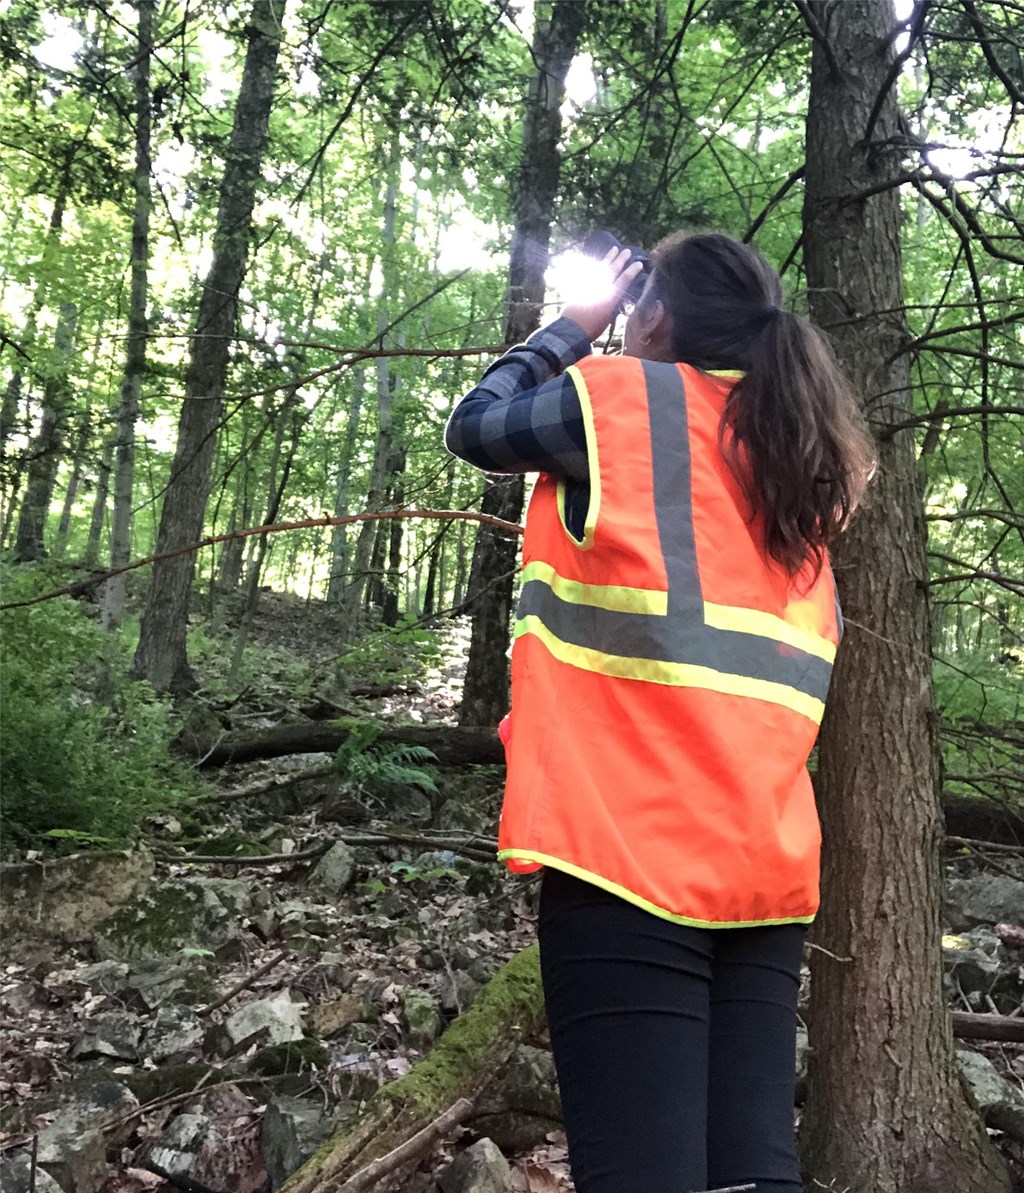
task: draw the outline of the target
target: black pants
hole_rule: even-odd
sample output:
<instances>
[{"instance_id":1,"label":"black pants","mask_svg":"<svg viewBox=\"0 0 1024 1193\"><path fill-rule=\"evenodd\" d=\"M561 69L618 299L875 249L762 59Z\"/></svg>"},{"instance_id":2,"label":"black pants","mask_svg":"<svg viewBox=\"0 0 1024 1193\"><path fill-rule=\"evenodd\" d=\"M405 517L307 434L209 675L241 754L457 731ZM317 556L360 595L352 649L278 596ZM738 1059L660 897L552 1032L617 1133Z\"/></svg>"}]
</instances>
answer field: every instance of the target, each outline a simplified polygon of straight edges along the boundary
<instances>
[{"instance_id":1,"label":"black pants","mask_svg":"<svg viewBox=\"0 0 1024 1193\"><path fill-rule=\"evenodd\" d=\"M683 1193L752 1182L759 1193L802 1193L793 1126L796 1005L804 928L801 924L734 929L699 929L672 924L579 879L548 868L543 875L539 929L543 982L576 1193Z\"/></svg>"}]
</instances>

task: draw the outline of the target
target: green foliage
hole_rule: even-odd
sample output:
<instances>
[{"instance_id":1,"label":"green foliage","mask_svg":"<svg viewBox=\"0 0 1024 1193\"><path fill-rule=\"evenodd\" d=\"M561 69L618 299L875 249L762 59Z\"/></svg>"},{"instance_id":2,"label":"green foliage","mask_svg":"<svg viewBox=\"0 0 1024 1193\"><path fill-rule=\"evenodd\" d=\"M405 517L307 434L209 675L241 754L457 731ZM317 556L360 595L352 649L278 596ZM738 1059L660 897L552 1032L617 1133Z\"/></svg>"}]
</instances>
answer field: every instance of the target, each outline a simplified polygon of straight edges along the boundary
<instances>
[{"instance_id":1,"label":"green foliage","mask_svg":"<svg viewBox=\"0 0 1024 1193\"><path fill-rule=\"evenodd\" d=\"M437 793L435 761L436 757L427 747L398 743L384 743L377 740L380 733L379 727L369 722L353 722L350 734L335 755L335 765L340 775L354 793L382 799L400 787L411 787L432 795Z\"/></svg>"},{"instance_id":2,"label":"green foliage","mask_svg":"<svg viewBox=\"0 0 1024 1193\"><path fill-rule=\"evenodd\" d=\"M6 847L65 844L77 848L130 838L146 814L170 806L194 788L188 770L168 752L174 731L168 704L155 696L148 684L127 679L130 657L122 640L104 634L87 605L66 598L0 613L3 649L0 689L3 711L3 733L0 742L0 815ZM3 587L6 601L18 600L49 586L50 579L34 571L17 574Z\"/></svg>"},{"instance_id":3,"label":"green foliage","mask_svg":"<svg viewBox=\"0 0 1024 1193\"><path fill-rule=\"evenodd\" d=\"M416 625L412 618L405 618L397 627L367 634L338 659L338 671L343 685L371 680L379 683L411 681L420 677L441 658L441 645L435 633Z\"/></svg>"},{"instance_id":4,"label":"green foliage","mask_svg":"<svg viewBox=\"0 0 1024 1193\"><path fill-rule=\"evenodd\" d=\"M451 866L438 864L422 867L413 862L398 860L391 863L390 872L406 884L420 883L425 884L440 879L456 879L460 877L457 871Z\"/></svg>"},{"instance_id":5,"label":"green foliage","mask_svg":"<svg viewBox=\"0 0 1024 1193\"><path fill-rule=\"evenodd\" d=\"M189 657L201 682L200 695L215 704L232 699L240 692L245 692L248 703L256 706L269 704L276 700L293 700L309 694L312 681L308 664L292 650L272 645L250 642L246 644L237 676L229 682L235 643L233 632L213 633L208 627L198 626L189 631Z\"/></svg>"}]
</instances>

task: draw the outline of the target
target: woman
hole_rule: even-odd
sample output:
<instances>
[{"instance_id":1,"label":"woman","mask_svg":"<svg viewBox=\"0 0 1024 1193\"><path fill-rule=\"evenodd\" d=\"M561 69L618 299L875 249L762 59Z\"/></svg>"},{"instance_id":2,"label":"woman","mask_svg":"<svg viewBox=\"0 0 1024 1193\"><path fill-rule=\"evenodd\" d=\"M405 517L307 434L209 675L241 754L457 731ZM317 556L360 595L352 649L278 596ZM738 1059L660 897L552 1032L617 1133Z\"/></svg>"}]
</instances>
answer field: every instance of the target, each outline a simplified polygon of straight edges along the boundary
<instances>
[{"instance_id":1,"label":"woman","mask_svg":"<svg viewBox=\"0 0 1024 1193\"><path fill-rule=\"evenodd\" d=\"M639 269L624 249L607 255L617 291L608 299L567 307L557 321L496 362L452 414L445 441L453 453L490 472L540 472L525 524L523 585L512 658L512 710L503 730L509 764L498 855L515 871L544 869L539 922L542 976L577 1193L677 1193L753 1182L759 1193L802 1193L793 1129L796 1004L804 933L818 906L819 829L806 762L817 733L842 624L826 550L859 502L871 465L870 446L851 396L820 333L782 308L780 279L755 250L721 235L677 235L655 249L653 271L625 329L622 356L589 356Z\"/></svg>"}]
</instances>

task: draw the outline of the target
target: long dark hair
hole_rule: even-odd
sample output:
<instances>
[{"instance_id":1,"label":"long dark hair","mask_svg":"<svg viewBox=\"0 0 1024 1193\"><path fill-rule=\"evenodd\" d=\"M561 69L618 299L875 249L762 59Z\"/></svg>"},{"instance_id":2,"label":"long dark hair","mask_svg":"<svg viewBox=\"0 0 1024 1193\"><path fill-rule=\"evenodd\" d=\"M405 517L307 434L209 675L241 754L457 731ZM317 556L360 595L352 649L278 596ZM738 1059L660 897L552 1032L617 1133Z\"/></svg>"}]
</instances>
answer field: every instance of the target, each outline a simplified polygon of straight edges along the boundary
<instances>
[{"instance_id":1,"label":"long dark hair","mask_svg":"<svg viewBox=\"0 0 1024 1193\"><path fill-rule=\"evenodd\" d=\"M679 234L665 239L653 250L654 271L641 305L662 301L673 321L673 351L676 359L706 370L743 370L744 376L733 388L723 413L719 436L730 466L755 510L764 517L764 550L793 577L810 561L819 572L829 543L846 527L862 496L873 467L873 445L850 388L821 332L805 319L781 309L782 289L778 274L755 249L722 234Z\"/></svg>"}]
</instances>

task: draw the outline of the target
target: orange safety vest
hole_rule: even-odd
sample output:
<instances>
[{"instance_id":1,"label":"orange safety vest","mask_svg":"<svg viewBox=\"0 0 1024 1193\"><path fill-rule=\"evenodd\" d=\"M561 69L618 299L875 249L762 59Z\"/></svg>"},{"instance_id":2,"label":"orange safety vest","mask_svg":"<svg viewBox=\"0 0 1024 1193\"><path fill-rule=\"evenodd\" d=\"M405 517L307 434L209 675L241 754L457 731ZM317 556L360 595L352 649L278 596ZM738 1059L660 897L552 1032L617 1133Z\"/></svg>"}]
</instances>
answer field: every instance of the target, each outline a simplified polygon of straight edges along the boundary
<instances>
[{"instance_id":1,"label":"orange safety vest","mask_svg":"<svg viewBox=\"0 0 1024 1193\"><path fill-rule=\"evenodd\" d=\"M585 879L671 921L697 926L723 927L811 921L817 911L820 831L806 762L818 731L842 625L828 563L816 578L811 567L793 581L763 554L760 525L724 457L718 440L722 409L737 374L714 376L682 364L598 355L569 368L583 409L590 473L590 499L583 539L575 539L564 521L565 483L542 473L530 500L523 551L523 583L512 655L512 710L501 728L508 764L498 852L512 870L529 871L547 865Z\"/></svg>"}]
</instances>

